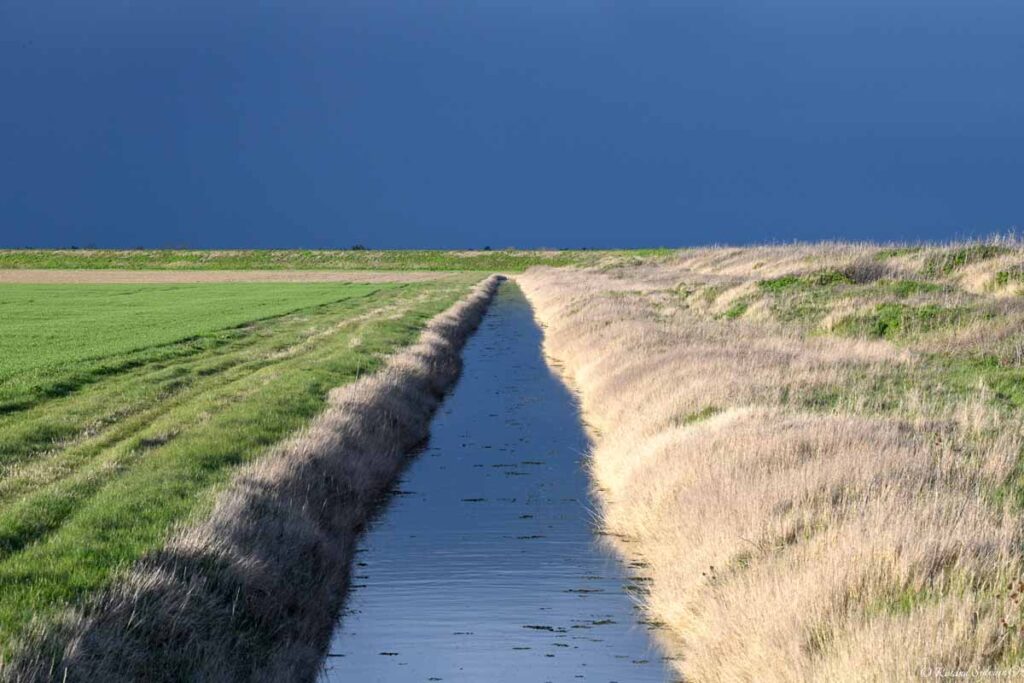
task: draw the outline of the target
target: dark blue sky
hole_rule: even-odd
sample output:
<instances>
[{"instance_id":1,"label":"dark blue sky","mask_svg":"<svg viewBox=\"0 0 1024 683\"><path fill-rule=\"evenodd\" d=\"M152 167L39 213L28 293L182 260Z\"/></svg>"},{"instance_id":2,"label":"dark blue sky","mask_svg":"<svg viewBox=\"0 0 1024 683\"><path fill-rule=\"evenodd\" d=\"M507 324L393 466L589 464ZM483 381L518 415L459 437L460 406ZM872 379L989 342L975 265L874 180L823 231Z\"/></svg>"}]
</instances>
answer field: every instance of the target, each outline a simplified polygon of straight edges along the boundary
<instances>
[{"instance_id":1,"label":"dark blue sky","mask_svg":"<svg viewBox=\"0 0 1024 683\"><path fill-rule=\"evenodd\" d=\"M805 239L943 239L1008 229L1024 219L1024 3L1017 0L805 0L712 0L689 2L523 0L519 2L235 0L0 0L0 246L346 247L358 241L372 247L615 247Z\"/></svg>"}]
</instances>

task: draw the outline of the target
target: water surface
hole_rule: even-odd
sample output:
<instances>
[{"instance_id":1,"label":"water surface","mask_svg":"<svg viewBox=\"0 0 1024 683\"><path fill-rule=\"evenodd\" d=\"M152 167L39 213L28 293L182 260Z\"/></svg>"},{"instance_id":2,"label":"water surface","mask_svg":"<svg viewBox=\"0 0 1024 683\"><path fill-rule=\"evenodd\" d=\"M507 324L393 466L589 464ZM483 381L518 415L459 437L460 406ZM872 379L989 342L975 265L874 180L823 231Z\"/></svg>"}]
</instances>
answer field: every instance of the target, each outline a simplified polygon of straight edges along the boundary
<instances>
[{"instance_id":1,"label":"water surface","mask_svg":"<svg viewBox=\"0 0 1024 683\"><path fill-rule=\"evenodd\" d=\"M464 350L464 374L434 420L429 445L408 470L385 512L365 537L353 571L353 585L345 615L333 641L323 677L328 681L588 681L641 683L673 680L631 596L643 585L600 545L592 528L593 506L581 461L588 446L573 397L547 367L541 354L541 333L523 296L512 283L503 284L480 329Z\"/></svg>"}]
</instances>

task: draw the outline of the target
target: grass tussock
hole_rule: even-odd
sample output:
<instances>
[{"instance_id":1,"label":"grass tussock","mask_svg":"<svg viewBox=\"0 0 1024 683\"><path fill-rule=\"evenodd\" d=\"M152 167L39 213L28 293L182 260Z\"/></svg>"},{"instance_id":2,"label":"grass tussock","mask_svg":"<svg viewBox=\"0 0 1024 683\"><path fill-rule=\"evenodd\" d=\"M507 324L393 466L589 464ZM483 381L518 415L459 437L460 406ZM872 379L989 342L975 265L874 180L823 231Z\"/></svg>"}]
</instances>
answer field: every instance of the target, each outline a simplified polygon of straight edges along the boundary
<instances>
[{"instance_id":1,"label":"grass tussock","mask_svg":"<svg viewBox=\"0 0 1024 683\"><path fill-rule=\"evenodd\" d=\"M15 657L0 665L0 678L8 680L130 681L312 680L316 675L346 591L348 570L358 534L413 448L427 436L430 417L459 372L459 350L480 319L499 281L493 276L475 288L471 295L428 323L418 342L392 357L383 370L332 391L327 408L304 431L275 447L271 453L240 469L218 495L208 515L179 529L162 548L142 558L112 584L79 609L67 612L59 623L39 623L24 636Z\"/></svg>"},{"instance_id":2,"label":"grass tussock","mask_svg":"<svg viewBox=\"0 0 1024 683\"><path fill-rule=\"evenodd\" d=\"M693 681L916 680L922 670L962 671L1008 666L1021 660L1021 525L1024 362L1016 349L1024 324L1024 300L976 284L1024 258L1021 247L1003 244L992 250L960 245L893 250L867 245L828 244L740 249L700 249L616 269L534 269L517 278L546 328L545 345L577 386L596 441L590 462L606 529L622 552L647 566L651 579L645 603L682 675Z\"/></svg>"}]
</instances>

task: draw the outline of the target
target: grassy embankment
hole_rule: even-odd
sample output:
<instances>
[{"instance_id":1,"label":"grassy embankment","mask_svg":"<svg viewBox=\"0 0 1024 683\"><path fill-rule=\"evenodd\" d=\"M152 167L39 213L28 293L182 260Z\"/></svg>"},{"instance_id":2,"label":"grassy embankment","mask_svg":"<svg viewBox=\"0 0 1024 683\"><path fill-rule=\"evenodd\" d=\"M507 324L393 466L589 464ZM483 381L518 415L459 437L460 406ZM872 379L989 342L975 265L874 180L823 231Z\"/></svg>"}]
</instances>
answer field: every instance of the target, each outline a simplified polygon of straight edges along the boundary
<instances>
[{"instance_id":1,"label":"grassy embankment","mask_svg":"<svg viewBox=\"0 0 1024 683\"><path fill-rule=\"evenodd\" d=\"M610 255L619 255L625 252L582 250L517 250L481 251L403 250L232 250L210 251L180 250L0 250L0 269L104 269L137 270L189 269L210 270L365 270L477 271L483 273L514 273L536 265L560 266L580 264L593 264ZM655 249L627 252L635 257L649 256L667 251Z\"/></svg>"},{"instance_id":2,"label":"grassy embankment","mask_svg":"<svg viewBox=\"0 0 1024 683\"><path fill-rule=\"evenodd\" d=\"M254 461L325 408L329 390L379 368L385 355L415 340L425 322L463 296L479 277L467 275L441 281L410 284L259 284L118 286L0 285L0 306L4 322L0 335L0 590L0 654L10 655L31 623L34 630L107 586L137 560L160 547L177 525L202 517L211 508L216 490L243 464Z\"/></svg>"},{"instance_id":3,"label":"grassy embankment","mask_svg":"<svg viewBox=\"0 0 1024 683\"><path fill-rule=\"evenodd\" d=\"M545 345L577 384L597 439L591 467L603 501L603 521L626 555L645 568L651 578L645 604L659 623L680 671L694 680L915 680L923 669L952 671L1013 665L1022 658L1022 553L1024 364L1024 251L1018 245L994 243L900 248L842 244L686 251L645 264L531 271L518 279L547 327Z\"/></svg>"}]
</instances>

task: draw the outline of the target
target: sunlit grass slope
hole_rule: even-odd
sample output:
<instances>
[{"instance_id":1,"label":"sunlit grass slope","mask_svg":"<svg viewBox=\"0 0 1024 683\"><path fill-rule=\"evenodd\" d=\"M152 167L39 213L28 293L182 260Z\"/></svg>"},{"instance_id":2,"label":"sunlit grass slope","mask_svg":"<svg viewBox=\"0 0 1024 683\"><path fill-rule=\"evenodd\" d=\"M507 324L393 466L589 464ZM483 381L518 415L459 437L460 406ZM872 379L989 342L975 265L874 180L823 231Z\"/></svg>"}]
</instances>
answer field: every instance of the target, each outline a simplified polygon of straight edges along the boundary
<instances>
[{"instance_id":1,"label":"sunlit grass slope","mask_svg":"<svg viewBox=\"0 0 1024 683\"><path fill-rule=\"evenodd\" d=\"M0 432L0 651L30 623L85 599L144 554L161 546L174 525L208 509L215 490L239 466L255 459L322 411L329 391L379 367L385 355L415 339L424 323L465 294L475 276L460 279L402 285L294 284L76 287L12 285L0 288L0 307L4 308Z\"/></svg>"},{"instance_id":2,"label":"sunlit grass slope","mask_svg":"<svg viewBox=\"0 0 1024 683\"><path fill-rule=\"evenodd\" d=\"M692 681L912 681L927 672L1009 671L1021 661L1024 502L1024 277L1024 249L1014 241L914 247L837 244L683 250L670 257L584 269L537 269L518 278L546 326L546 348L574 378L596 440L591 462L606 528L625 553L650 573L646 606L661 625L679 671Z\"/></svg>"}]
</instances>

